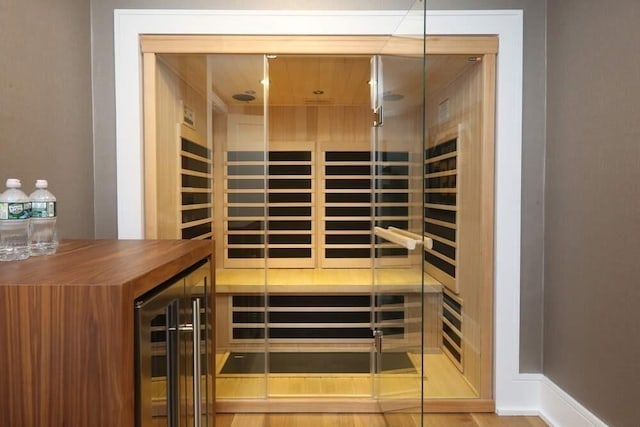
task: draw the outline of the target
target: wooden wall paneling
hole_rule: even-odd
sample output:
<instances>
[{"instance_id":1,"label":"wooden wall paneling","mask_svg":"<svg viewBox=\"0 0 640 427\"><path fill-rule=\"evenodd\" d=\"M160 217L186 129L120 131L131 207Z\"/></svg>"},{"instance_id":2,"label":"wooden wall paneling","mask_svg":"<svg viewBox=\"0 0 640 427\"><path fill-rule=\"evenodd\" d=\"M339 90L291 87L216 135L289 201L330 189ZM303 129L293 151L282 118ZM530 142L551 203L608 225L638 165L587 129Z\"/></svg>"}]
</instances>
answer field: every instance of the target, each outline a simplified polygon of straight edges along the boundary
<instances>
[{"instance_id":1,"label":"wooden wall paneling","mask_svg":"<svg viewBox=\"0 0 640 427\"><path fill-rule=\"evenodd\" d=\"M156 71L155 99L156 103L155 126L150 126L152 136L155 132L155 159L156 181L147 180L145 191L149 190L151 195L155 194L157 218L156 238L175 239L182 238L182 223L181 194L182 190L181 141L183 137L196 144L208 148L206 106L205 96L197 88L202 86L201 82L185 81L184 68L180 71L175 69L180 63L160 57L155 67ZM186 105L193 113L195 122L192 127L183 123L183 109ZM155 193L152 187L155 183ZM205 61L203 57L199 62Z\"/></svg>"},{"instance_id":2,"label":"wooden wall paneling","mask_svg":"<svg viewBox=\"0 0 640 427\"><path fill-rule=\"evenodd\" d=\"M180 225L178 232L179 238L200 239L212 239L213 225L213 216L212 189L213 172L212 151L201 141L199 133L182 123L180 127L180 139L178 156L181 162L180 177L181 185L177 189L177 198L179 202ZM185 178L188 182L184 182Z\"/></svg>"},{"instance_id":3,"label":"wooden wall paneling","mask_svg":"<svg viewBox=\"0 0 640 427\"><path fill-rule=\"evenodd\" d=\"M447 288L443 289L441 310L442 314L441 325L441 338L442 350L459 371L464 373L465 354L463 342L464 316L463 300Z\"/></svg>"},{"instance_id":4,"label":"wooden wall paneling","mask_svg":"<svg viewBox=\"0 0 640 427\"><path fill-rule=\"evenodd\" d=\"M156 161L157 174L155 184L157 188L157 209L158 221L157 238L166 239L173 239L178 238L179 223L178 218L178 211L180 204L178 200L180 168L178 161L179 120L181 113L179 109L180 89L177 77L166 64L158 60L157 66L156 101L156 117L155 121L156 137Z\"/></svg>"},{"instance_id":5,"label":"wooden wall paneling","mask_svg":"<svg viewBox=\"0 0 640 427\"><path fill-rule=\"evenodd\" d=\"M280 141L303 142L314 142L319 140L319 128L321 124L319 116L319 111L330 107L324 106L320 107L316 106L274 106L269 108L269 138L270 144ZM315 143L313 146L307 148L315 148Z\"/></svg>"},{"instance_id":6,"label":"wooden wall paneling","mask_svg":"<svg viewBox=\"0 0 640 427\"><path fill-rule=\"evenodd\" d=\"M206 87L207 75L206 77L207 62L206 57L202 55L158 55L157 58L170 70L172 77L178 86L177 91L178 100L182 102L184 106L188 107L194 114L195 123L190 126L185 126L185 137L207 147L207 121L210 119L207 117L206 100L207 92ZM183 111L178 111L178 123L183 123ZM198 136L193 136L190 131L196 132Z\"/></svg>"},{"instance_id":7,"label":"wooden wall paneling","mask_svg":"<svg viewBox=\"0 0 640 427\"><path fill-rule=\"evenodd\" d=\"M481 380L480 397L493 398L493 328L494 294L493 290L494 276L494 260L495 198L495 120L496 98L496 53L484 55L482 66L483 67L482 80L483 93L482 100L482 167L481 178L482 182L481 219L482 260L483 270L481 281L482 290L479 295L479 321L481 325L482 332L480 348L481 356L480 370L483 376Z\"/></svg>"},{"instance_id":8,"label":"wooden wall paneling","mask_svg":"<svg viewBox=\"0 0 640 427\"><path fill-rule=\"evenodd\" d=\"M322 221L324 244L320 249L322 251L319 267L324 268L369 268L371 264L371 211L372 207L371 194L371 182L374 163L371 158L371 149L357 150L348 145L343 145L339 150L328 150L323 145L321 162L322 176L321 183L323 187L322 202ZM329 209L336 209L343 212L326 214ZM356 195L363 195L366 201L358 201ZM332 197L341 197L339 202L330 202ZM364 169L369 175L363 175L359 169ZM340 239L341 241L330 243L330 239ZM336 172L329 168L339 168ZM361 242L362 237L367 242Z\"/></svg>"},{"instance_id":9,"label":"wooden wall paneling","mask_svg":"<svg viewBox=\"0 0 640 427\"><path fill-rule=\"evenodd\" d=\"M143 79L144 91L143 107L144 121L143 125L144 129L144 153L145 211L144 215L145 221L145 238L154 239L158 237L157 164L157 135L156 130L157 116L156 57L155 53L145 53L143 56Z\"/></svg>"},{"instance_id":10,"label":"wooden wall paneling","mask_svg":"<svg viewBox=\"0 0 640 427\"><path fill-rule=\"evenodd\" d=\"M209 180L208 189L211 198L212 183L211 158L210 142L208 138L208 128L210 119L207 115L207 92L202 90L206 87L207 77L203 72L208 67L205 56L193 57L181 57L180 70L173 70L178 79L180 90L180 95L178 109L178 120L179 124L177 146L177 158L179 162L181 174L178 178L177 195L178 205L182 206L177 213L178 219L178 227L177 234L178 238L185 238L204 239L212 237L212 207L210 203L195 205L182 203L182 195L206 192L208 188L196 187L192 188L183 186L181 176L193 176ZM202 172L182 166L182 158L191 158L208 165L209 172ZM202 154L182 146L182 138L207 149ZM186 122L183 109L188 109L193 113L195 121L191 124ZM199 211L196 209L209 209L207 217L197 214L198 220L192 220L188 217ZM194 227L200 227L195 232Z\"/></svg>"},{"instance_id":11,"label":"wooden wall paneling","mask_svg":"<svg viewBox=\"0 0 640 427\"><path fill-rule=\"evenodd\" d=\"M441 320L442 294L433 292L434 293L423 293L423 326L424 348L425 353L439 352L441 345Z\"/></svg>"},{"instance_id":12,"label":"wooden wall paneling","mask_svg":"<svg viewBox=\"0 0 640 427\"><path fill-rule=\"evenodd\" d=\"M319 138L318 131L319 124L318 113L318 107L310 106L305 108L306 114L306 139L310 141L314 141L316 150L316 159L318 159L318 142Z\"/></svg>"},{"instance_id":13,"label":"wooden wall paneling","mask_svg":"<svg viewBox=\"0 0 640 427\"><path fill-rule=\"evenodd\" d=\"M446 287L456 293L460 292L460 282L457 278L457 267L459 256L458 248L460 217L459 212L461 204L460 200L460 176L466 173L459 165L461 141L461 125L453 123L443 130L437 129L430 129L430 138L428 142L428 150L438 150L434 153L430 153L425 161L425 177L427 184L425 190L425 196L432 197L444 194L451 194L456 198L456 203L450 206L440 202L436 203L425 200L425 234L434 240L433 248L425 247L425 271L437 279ZM446 247L453 248L454 254L447 253ZM431 214L431 210L440 214ZM453 231L455 236L449 235Z\"/></svg>"},{"instance_id":14,"label":"wooden wall paneling","mask_svg":"<svg viewBox=\"0 0 640 427\"><path fill-rule=\"evenodd\" d=\"M213 233L215 237L215 256L218 261L219 267L223 267L225 257L224 253L226 245L226 241L224 210L227 203L227 198L225 190L224 167L225 169L225 158L227 143L227 113L215 107L212 116L212 138L213 166L213 200L214 218Z\"/></svg>"},{"instance_id":15,"label":"wooden wall paneling","mask_svg":"<svg viewBox=\"0 0 640 427\"><path fill-rule=\"evenodd\" d=\"M318 107L318 119L317 123L318 141L318 157L320 161L319 172L319 184L322 188L318 193L319 213L323 219L320 222L320 268L369 268L371 264L370 259L360 258L327 258L325 252L327 245L326 239L327 235L325 218L327 190L326 186L327 180L326 169L327 165L325 153L333 151L337 152L344 151L371 152L371 131L370 110L369 106L337 106L335 107ZM343 230L330 233L335 235L346 234L369 234L369 231L355 231ZM371 189L363 189L357 191L369 193ZM342 190L333 190L332 193L337 193Z\"/></svg>"},{"instance_id":16,"label":"wooden wall paneling","mask_svg":"<svg viewBox=\"0 0 640 427\"><path fill-rule=\"evenodd\" d=\"M264 138L265 118L261 115L232 113L227 115L227 127L226 146L224 150L223 168L217 172L217 179L221 180L226 199L223 211L223 230L225 242L223 264L223 268L262 268L266 266L264 252L266 248L266 184L267 146ZM250 204L255 208L264 210L258 214L241 217L230 215L230 209L234 208L236 204L241 205L245 194L263 195L264 201ZM243 175L229 174L235 167L248 168L255 170L263 168L263 175ZM257 243L233 245L229 240L231 235L248 236L253 240L258 239ZM229 229L230 220L239 226L244 222L249 226L255 225L259 229ZM253 253L253 257L237 257L234 252L242 252L243 248ZM245 188L230 188L229 182L236 182ZM239 198L239 202L229 200L229 194L235 194Z\"/></svg>"},{"instance_id":17,"label":"wooden wall paneling","mask_svg":"<svg viewBox=\"0 0 640 427\"><path fill-rule=\"evenodd\" d=\"M339 147L345 147L345 145L354 149L361 146L365 149L370 149L371 128L370 111L369 106L357 107L335 106L337 107L318 107L318 124L317 129L318 135L317 139L319 143L326 147L326 143L334 144Z\"/></svg>"},{"instance_id":18,"label":"wooden wall paneling","mask_svg":"<svg viewBox=\"0 0 640 427\"><path fill-rule=\"evenodd\" d=\"M315 135L310 131L309 127L310 123L309 119L314 120L310 116L309 111L314 109L312 107L290 106L273 106L268 109L269 121L269 135L270 145L272 141L314 141Z\"/></svg>"},{"instance_id":19,"label":"wooden wall paneling","mask_svg":"<svg viewBox=\"0 0 640 427\"><path fill-rule=\"evenodd\" d=\"M264 140L264 124L265 118L262 113L255 113L229 113L227 117L227 125L226 152L233 151L249 151L264 152L266 149L266 144Z\"/></svg>"},{"instance_id":20,"label":"wooden wall paneling","mask_svg":"<svg viewBox=\"0 0 640 427\"><path fill-rule=\"evenodd\" d=\"M195 91L201 94L206 94L207 92L206 84L207 78L207 62L203 55L182 55L160 54L159 56L164 64L168 66L179 78L193 87Z\"/></svg>"},{"instance_id":21,"label":"wooden wall paneling","mask_svg":"<svg viewBox=\"0 0 640 427\"><path fill-rule=\"evenodd\" d=\"M215 326L217 353L223 353L231 350L231 334L230 336L232 319L231 320L232 312L230 305L230 297L228 294L216 293L215 298L215 303L217 311Z\"/></svg>"},{"instance_id":22,"label":"wooden wall paneling","mask_svg":"<svg viewBox=\"0 0 640 427\"><path fill-rule=\"evenodd\" d=\"M476 64L458 79L453 85L460 84L458 101L454 103L452 113L460 117L461 129L459 167L463 172L460 177L460 198L458 252L459 261L457 278L461 289L460 294L463 300L463 320L462 324L464 363L464 374L476 391L480 391L483 373L481 369L481 339L483 331L480 321L484 309L480 304L480 298L483 288L482 277L485 266L481 255L482 241L480 218L482 214L482 202L483 192L481 176L483 167L482 142L482 64Z\"/></svg>"},{"instance_id":23,"label":"wooden wall paneling","mask_svg":"<svg viewBox=\"0 0 640 427\"><path fill-rule=\"evenodd\" d=\"M490 345L491 322L487 321L491 311L490 302L486 296L492 286L492 275L488 281L487 270L493 264L492 253L489 261L484 252L493 241L493 210L487 204L493 204L492 191L493 181L489 182L488 173L493 180L493 142L487 143L488 138L493 138L492 131L484 131L487 127L492 128L492 121L484 121L483 111L486 93L494 87L486 86L482 62L477 62L454 80L450 85L428 97L427 111L430 134L435 135L448 127L460 123L459 153L458 168L461 172L458 193L460 210L458 216L457 280L460 289L459 296L463 303L463 374L478 392L482 392L481 397L491 397L491 368L486 358L491 358ZM438 117L439 105L448 98L449 118ZM486 356L483 351L490 351Z\"/></svg>"},{"instance_id":24,"label":"wooden wall paneling","mask_svg":"<svg viewBox=\"0 0 640 427\"><path fill-rule=\"evenodd\" d=\"M298 236L310 233L311 244L296 245L292 243L288 245L283 243L273 247L288 248L298 247L303 250L310 249L311 253L310 257L296 259L271 257L268 262L270 268L289 268L293 265L300 267L312 268L316 267L318 234L317 229L316 179L317 167L315 135L313 122L315 121L315 107L295 106L277 106L269 106L269 151L274 153L279 152L308 152L311 157L310 162L289 160L269 163L275 169L286 168L287 164L300 167L308 165L311 169L311 173L306 177L311 180L311 187L307 189L289 190L283 189L277 190L272 188L268 191L275 196L279 192L284 198L284 193L309 193L310 202L300 203L274 203L269 206L278 209L283 209L288 206L293 208L298 207L311 208L311 216L292 216L288 220L309 220L311 224L311 230L269 230L270 236L283 235ZM290 176L291 179L305 178L304 176ZM280 220L285 219L274 217L269 220ZM292 84L300 79L291 79ZM274 70L270 69L270 73Z\"/></svg>"},{"instance_id":25,"label":"wooden wall paneling","mask_svg":"<svg viewBox=\"0 0 640 427\"><path fill-rule=\"evenodd\" d=\"M197 142L204 147L208 147L207 138L207 123L209 119L207 116L207 109L206 100L207 94L201 90L205 86L206 80L206 75L199 72L196 74L190 73L185 76L178 74L180 85L180 93L183 104L193 110L195 117L195 126L189 127L198 134ZM206 57L196 57L200 69L206 69ZM180 123L182 123L182 112L180 112ZM188 64L191 68L194 65Z\"/></svg>"}]
</instances>

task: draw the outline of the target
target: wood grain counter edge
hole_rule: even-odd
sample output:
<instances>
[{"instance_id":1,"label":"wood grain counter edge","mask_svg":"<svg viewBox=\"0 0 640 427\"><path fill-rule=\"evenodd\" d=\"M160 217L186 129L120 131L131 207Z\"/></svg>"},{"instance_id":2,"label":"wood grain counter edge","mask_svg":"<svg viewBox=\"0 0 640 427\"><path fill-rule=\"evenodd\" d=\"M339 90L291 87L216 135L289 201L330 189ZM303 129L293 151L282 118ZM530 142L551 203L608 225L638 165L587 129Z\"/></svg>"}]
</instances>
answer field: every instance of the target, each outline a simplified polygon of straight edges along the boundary
<instances>
[{"instance_id":1,"label":"wood grain counter edge","mask_svg":"<svg viewBox=\"0 0 640 427\"><path fill-rule=\"evenodd\" d=\"M126 288L126 293L136 298L201 260L212 255L213 241L173 240L62 240L56 254L48 256L32 257L26 260L0 263L0 286L114 286Z\"/></svg>"}]
</instances>

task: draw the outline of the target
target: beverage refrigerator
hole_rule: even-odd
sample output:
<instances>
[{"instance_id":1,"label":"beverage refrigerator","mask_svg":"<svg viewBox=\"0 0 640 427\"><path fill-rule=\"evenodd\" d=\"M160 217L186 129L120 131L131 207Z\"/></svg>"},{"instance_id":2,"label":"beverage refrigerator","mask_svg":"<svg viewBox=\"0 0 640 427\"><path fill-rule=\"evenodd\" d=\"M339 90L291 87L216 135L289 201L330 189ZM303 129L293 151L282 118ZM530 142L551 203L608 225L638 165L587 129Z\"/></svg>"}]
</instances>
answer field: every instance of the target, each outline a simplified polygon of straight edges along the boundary
<instances>
[{"instance_id":1,"label":"beverage refrigerator","mask_svg":"<svg viewBox=\"0 0 640 427\"><path fill-rule=\"evenodd\" d=\"M193 267L184 274L169 281L152 293L139 298L135 303L136 353L135 361L136 383L136 427L213 427L214 420L213 331L213 305L210 262L206 261Z\"/></svg>"}]
</instances>

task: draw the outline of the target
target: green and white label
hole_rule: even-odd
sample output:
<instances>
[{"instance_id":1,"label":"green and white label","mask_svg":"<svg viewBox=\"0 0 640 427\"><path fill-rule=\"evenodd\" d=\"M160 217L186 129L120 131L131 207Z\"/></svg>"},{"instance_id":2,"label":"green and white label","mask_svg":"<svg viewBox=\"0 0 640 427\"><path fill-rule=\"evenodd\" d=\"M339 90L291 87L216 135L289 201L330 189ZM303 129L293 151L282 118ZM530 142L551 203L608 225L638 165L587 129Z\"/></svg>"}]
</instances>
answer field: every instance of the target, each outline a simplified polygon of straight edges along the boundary
<instances>
[{"instance_id":1,"label":"green and white label","mask_svg":"<svg viewBox=\"0 0 640 427\"><path fill-rule=\"evenodd\" d=\"M35 201L31 203L31 218L56 218L56 202L52 201Z\"/></svg>"},{"instance_id":2,"label":"green and white label","mask_svg":"<svg viewBox=\"0 0 640 427\"><path fill-rule=\"evenodd\" d=\"M15 202L0 202L0 220L16 220L27 219L30 217L31 203Z\"/></svg>"}]
</instances>

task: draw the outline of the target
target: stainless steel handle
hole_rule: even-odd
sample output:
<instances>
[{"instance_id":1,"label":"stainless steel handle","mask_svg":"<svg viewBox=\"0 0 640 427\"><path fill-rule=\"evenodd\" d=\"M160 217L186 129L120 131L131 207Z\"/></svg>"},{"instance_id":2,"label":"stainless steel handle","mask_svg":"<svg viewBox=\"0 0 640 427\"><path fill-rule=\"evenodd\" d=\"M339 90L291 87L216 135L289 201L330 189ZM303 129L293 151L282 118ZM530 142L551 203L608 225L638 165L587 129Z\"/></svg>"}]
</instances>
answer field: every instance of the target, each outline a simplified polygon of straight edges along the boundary
<instances>
[{"instance_id":1,"label":"stainless steel handle","mask_svg":"<svg viewBox=\"0 0 640 427\"><path fill-rule=\"evenodd\" d=\"M166 392L167 416L167 422L170 427L179 427L179 377L178 354L178 345L179 340L178 331L178 311L177 302L174 301L165 308L166 327L166 350L167 388Z\"/></svg>"},{"instance_id":2,"label":"stainless steel handle","mask_svg":"<svg viewBox=\"0 0 640 427\"><path fill-rule=\"evenodd\" d=\"M200 427L202 419L201 402L201 352L200 329L200 299L197 298L192 301L193 307L192 319L193 341L193 393L194 415L194 427Z\"/></svg>"},{"instance_id":3,"label":"stainless steel handle","mask_svg":"<svg viewBox=\"0 0 640 427\"><path fill-rule=\"evenodd\" d=\"M177 337L177 332L192 332L193 382L192 386L193 398L193 427L200 427L202 422L201 403L201 352L200 331L201 327L200 316L200 299L198 297L192 301L192 323L178 324L173 323L172 325L167 327L168 338ZM169 392L168 390L168 411L169 425L172 427L178 427L177 418L177 409L179 391L174 389L174 382L177 388L177 381L172 375L168 377ZM167 339L167 352L168 356L167 360L168 368L169 369L176 364L177 359L174 351L170 352L169 347L174 347L172 339ZM174 425L172 419L176 420Z\"/></svg>"}]
</instances>

